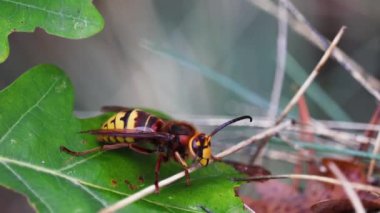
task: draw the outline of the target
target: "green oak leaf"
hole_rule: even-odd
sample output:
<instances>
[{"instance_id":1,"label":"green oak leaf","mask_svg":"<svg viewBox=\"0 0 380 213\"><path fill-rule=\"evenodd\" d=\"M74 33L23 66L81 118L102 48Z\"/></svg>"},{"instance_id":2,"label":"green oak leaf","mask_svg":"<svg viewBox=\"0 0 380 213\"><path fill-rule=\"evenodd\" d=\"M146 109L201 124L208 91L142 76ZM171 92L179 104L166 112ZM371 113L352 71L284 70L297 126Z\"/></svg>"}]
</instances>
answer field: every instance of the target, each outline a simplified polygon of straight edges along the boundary
<instances>
[{"instance_id":1,"label":"green oak leaf","mask_svg":"<svg viewBox=\"0 0 380 213\"><path fill-rule=\"evenodd\" d=\"M78 0L76 1L68 0L0 0L0 63L4 61L9 54L8 36L13 32L33 32L38 26L50 34L66 38L75 39L86 38L102 30L104 25L104 21L102 17L90 0Z\"/></svg>"},{"instance_id":2,"label":"green oak leaf","mask_svg":"<svg viewBox=\"0 0 380 213\"><path fill-rule=\"evenodd\" d=\"M73 88L68 78L59 68L51 65L39 65L29 70L8 87L0 92L0 185L11 189L26 195L31 205L39 212L94 212L130 195L154 182L155 155L143 155L127 149L97 153L80 157L75 157L59 151L59 147L63 145L75 150L86 150L99 145L93 136L77 133L83 130L98 128L107 119L107 115L86 119L79 119L73 115ZM238 212L243 211L242 203L234 194L233 190L234 184L229 179L238 175L231 167L220 163L214 163L191 174L191 185L187 186L183 179L161 190L160 194L153 194L127 207L121 211L132 212L204 212L204 208L214 212ZM182 170L178 163L170 162L162 165L161 178L170 176Z\"/></svg>"}]
</instances>

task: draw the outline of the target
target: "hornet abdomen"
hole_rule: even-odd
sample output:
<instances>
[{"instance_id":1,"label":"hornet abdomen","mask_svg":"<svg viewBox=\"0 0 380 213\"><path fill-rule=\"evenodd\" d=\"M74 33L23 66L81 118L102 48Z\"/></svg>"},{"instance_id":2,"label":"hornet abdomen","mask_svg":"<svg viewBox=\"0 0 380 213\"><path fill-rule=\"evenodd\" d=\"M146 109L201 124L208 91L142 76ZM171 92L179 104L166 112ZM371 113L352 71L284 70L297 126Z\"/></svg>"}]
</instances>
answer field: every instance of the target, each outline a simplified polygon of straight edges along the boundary
<instances>
[{"instance_id":1,"label":"hornet abdomen","mask_svg":"<svg viewBox=\"0 0 380 213\"><path fill-rule=\"evenodd\" d=\"M144 131L159 132L163 124L162 120L146 112L142 111L138 109L127 109L129 110L119 112L114 115L107 120L101 127L101 129L106 130L122 129L126 129L140 131ZM114 143L119 142L123 143L124 142L132 143L135 142L135 139L130 137L120 137L110 136L97 136L97 140L101 142Z\"/></svg>"}]
</instances>

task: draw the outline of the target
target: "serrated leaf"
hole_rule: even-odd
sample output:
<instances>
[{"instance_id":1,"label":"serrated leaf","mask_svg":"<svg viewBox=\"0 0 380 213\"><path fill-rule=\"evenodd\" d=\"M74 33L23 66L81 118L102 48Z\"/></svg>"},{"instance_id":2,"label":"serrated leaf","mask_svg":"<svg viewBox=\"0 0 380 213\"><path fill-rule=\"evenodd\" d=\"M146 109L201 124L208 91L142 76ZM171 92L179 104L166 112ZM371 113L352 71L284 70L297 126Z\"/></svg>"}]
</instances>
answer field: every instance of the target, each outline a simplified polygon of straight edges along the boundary
<instances>
[{"instance_id":1,"label":"serrated leaf","mask_svg":"<svg viewBox=\"0 0 380 213\"><path fill-rule=\"evenodd\" d=\"M65 38L78 39L88 37L98 32L103 29L104 22L102 17L94 6L91 0L80 0L76 1L64 0L60 1L48 0L0 0L0 63L4 61L9 54L9 50L8 37L11 32L32 32L38 27L44 29L47 33Z\"/></svg>"},{"instance_id":2,"label":"serrated leaf","mask_svg":"<svg viewBox=\"0 0 380 213\"><path fill-rule=\"evenodd\" d=\"M74 157L59 151L59 146L63 145L75 150L85 150L99 145L93 136L78 134L81 130L98 128L107 119L106 115L81 120L73 116L73 89L69 80L60 69L51 65L41 65L33 68L24 74L12 84L0 93L0 184L6 187L27 195L29 201L34 208L40 212L94 212L123 198L153 183L156 155L143 155L127 150L101 152L81 157ZM230 177L239 175L231 168L223 164L213 164L190 175L192 185L187 187L184 180L175 183L166 188L162 189L159 195L154 194L127 207L122 211L135 212L202 212L202 206L213 212L236 212L243 211L241 202L234 195L233 189L234 183L229 181ZM181 170L180 165L173 163L162 164L161 178L172 175Z\"/></svg>"}]
</instances>

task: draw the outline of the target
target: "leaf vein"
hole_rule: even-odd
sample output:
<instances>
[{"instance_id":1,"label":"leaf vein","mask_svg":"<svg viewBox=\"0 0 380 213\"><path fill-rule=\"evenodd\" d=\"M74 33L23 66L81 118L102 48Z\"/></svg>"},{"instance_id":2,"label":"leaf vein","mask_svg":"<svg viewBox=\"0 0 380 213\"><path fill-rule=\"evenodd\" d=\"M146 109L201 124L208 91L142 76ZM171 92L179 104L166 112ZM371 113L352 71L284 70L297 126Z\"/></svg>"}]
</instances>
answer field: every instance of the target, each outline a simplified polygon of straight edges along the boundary
<instances>
[{"instance_id":1,"label":"leaf vein","mask_svg":"<svg viewBox=\"0 0 380 213\"><path fill-rule=\"evenodd\" d=\"M29 114L32 110L38 106L41 102L50 92L57 83L59 80L60 79L55 79L54 83L52 83L52 84L48 89L35 104L31 107L24 113L19 117L19 118L7 131L0 139L0 144L2 144L7 136L11 133L13 129L17 126L24 117Z\"/></svg>"},{"instance_id":2,"label":"leaf vein","mask_svg":"<svg viewBox=\"0 0 380 213\"><path fill-rule=\"evenodd\" d=\"M0 156L0 162L3 163L9 163L34 170L38 172L46 173L47 174L65 179L76 185L80 185L80 184L88 186L93 188L110 192L124 196L130 196L130 194L106 188L77 178L66 175L56 170L48 168L42 167L25 162L7 158L8 157ZM177 206L173 206L165 204L161 204L161 203L146 199L142 199L143 201L159 206L190 212L200 212L190 209L182 208Z\"/></svg>"},{"instance_id":3,"label":"leaf vein","mask_svg":"<svg viewBox=\"0 0 380 213\"><path fill-rule=\"evenodd\" d=\"M45 202L31 186L23 179L21 175L20 175L14 170L6 163L5 162L1 162L4 166L7 169L25 186L35 197L39 199L42 204L46 206L46 208L50 211L48 212L53 212L52 208Z\"/></svg>"},{"instance_id":4,"label":"leaf vein","mask_svg":"<svg viewBox=\"0 0 380 213\"><path fill-rule=\"evenodd\" d=\"M96 200L104 207L108 206L107 205L107 203L105 201L95 194L95 193L85 186L80 184L78 184L81 188L94 198Z\"/></svg>"},{"instance_id":5,"label":"leaf vein","mask_svg":"<svg viewBox=\"0 0 380 213\"><path fill-rule=\"evenodd\" d=\"M86 162L87 161L96 157L97 157L103 153L104 152L99 152L95 154L94 154L87 158L85 158L79 161L74 162L76 163L70 164L68 165L59 169L57 170L61 172L62 171L64 171L75 167Z\"/></svg>"}]
</instances>

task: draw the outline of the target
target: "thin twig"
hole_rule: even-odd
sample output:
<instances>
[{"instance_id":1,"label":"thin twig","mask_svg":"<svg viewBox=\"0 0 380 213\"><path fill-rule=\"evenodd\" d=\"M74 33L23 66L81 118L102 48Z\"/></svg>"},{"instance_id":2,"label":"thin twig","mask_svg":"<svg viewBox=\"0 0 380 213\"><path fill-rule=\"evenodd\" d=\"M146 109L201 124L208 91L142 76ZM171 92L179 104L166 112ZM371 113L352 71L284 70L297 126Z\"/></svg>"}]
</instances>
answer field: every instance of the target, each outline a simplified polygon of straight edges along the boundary
<instances>
[{"instance_id":1,"label":"thin twig","mask_svg":"<svg viewBox=\"0 0 380 213\"><path fill-rule=\"evenodd\" d=\"M268 143L270 139L269 137L267 138L262 139L262 141L260 141L256 147L255 151L249 160L249 165L252 165L257 162L255 161L258 159L262 159L263 155L264 156L263 154L265 150L264 149L267 143Z\"/></svg>"},{"instance_id":2,"label":"thin twig","mask_svg":"<svg viewBox=\"0 0 380 213\"><path fill-rule=\"evenodd\" d=\"M375 159L371 159L369 166L368 173L367 172L367 177L368 179L371 178L376 164L376 160ZM373 150L373 155L377 155L375 154L379 153L380 149L380 133L378 133L375 144L375 148Z\"/></svg>"},{"instance_id":3,"label":"thin twig","mask_svg":"<svg viewBox=\"0 0 380 213\"><path fill-rule=\"evenodd\" d=\"M291 140L287 137L280 134L279 137L281 140L294 149L298 151L297 154L298 156L302 156L297 159L300 161L306 161L304 160L313 161L317 161L316 157L313 155L311 155L310 151L294 144L292 140Z\"/></svg>"},{"instance_id":4,"label":"thin twig","mask_svg":"<svg viewBox=\"0 0 380 213\"><path fill-rule=\"evenodd\" d=\"M353 188L352 184L351 184L342 172L336 165L336 164L332 162L327 165L330 170L337 178L340 181L343 188L351 202L355 210L355 212L360 213L364 213L366 212L362 203L358 195Z\"/></svg>"},{"instance_id":5,"label":"thin twig","mask_svg":"<svg viewBox=\"0 0 380 213\"><path fill-rule=\"evenodd\" d=\"M367 130L372 131L380 131L380 125L376 124L372 124L355 122L339 121L325 120L320 120L314 119L314 121L322 124L326 127L332 129L336 129L348 131L358 131L362 130L363 131ZM232 117L210 116L206 116L198 117L195 115L174 115L174 117L182 119L198 125L213 126L217 126L227 121L232 119ZM247 122L243 122L232 124L232 126L249 126L265 128L272 126L273 124L272 120L266 117L254 117L253 122L249 123Z\"/></svg>"},{"instance_id":6,"label":"thin twig","mask_svg":"<svg viewBox=\"0 0 380 213\"><path fill-rule=\"evenodd\" d=\"M369 144L373 143L375 141L371 138L369 138L362 135L349 133L346 132L333 130L325 127L323 124L316 122L312 121L310 125L309 123L306 127L302 125L298 125L294 127L295 132L296 131L310 131L322 136L328 137L336 141L340 142L344 144L353 145L357 145L358 143Z\"/></svg>"},{"instance_id":7,"label":"thin twig","mask_svg":"<svg viewBox=\"0 0 380 213\"><path fill-rule=\"evenodd\" d=\"M282 123L280 123L277 125L267 129L253 136L248 139L241 142L223 151L216 155L216 157L221 158L225 157L226 156L238 151L247 146L248 146L253 143L266 137L271 136L277 133L281 130L286 129L291 126L291 121L286 121Z\"/></svg>"},{"instance_id":8,"label":"thin twig","mask_svg":"<svg viewBox=\"0 0 380 213\"><path fill-rule=\"evenodd\" d=\"M355 122L336 121L320 120L314 120L316 121L323 124L327 127L333 129L337 129L351 131L349 130L358 131L363 130L376 131L380 131L380 125L376 124L372 124Z\"/></svg>"},{"instance_id":9,"label":"thin twig","mask_svg":"<svg viewBox=\"0 0 380 213\"><path fill-rule=\"evenodd\" d=\"M280 19L278 19L278 26L277 49L277 61L275 75L272 92L271 99L268 112L268 117L272 120L274 120L277 114L282 88L285 70L287 54L287 34L288 36L287 29L288 25L287 24L287 18L288 14L284 4L284 0L279 0L278 12Z\"/></svg>"},{"instance_id":10,"label":"thin twig","mask_svg":"<svg viewBox=\"0 0 380 213\"><path fill-rule=\"evenodd\" d=\"M321 71L322 66L324 65L332 53L334 49L340 40L346 28L345 26L341 27L341 28L320 60L309 76L302 85L282 112L278 118L276 122L277 123L282 122L282 121L298 101L299 99L305 92L317 76Z\"/></svg>"},{"instance_id":11,"label":"thin twig","mask_svg":"<svg viewBox=\"0 0 380 213\"><path fill-rule=\"evenodd\" d=\"M259 140L275 134L280 131L287 128L291 125L291 121L286 121L275 126L267 129L255 135L250 138L239 143L219 153L214 157L222 158L233 153L238 151L247 146ZM151 185L136 193L126 198L121 200L114 204L108 207L101 210L100 213L108 213L113 212L126 206L150 194L154 193L155 189L155 185ZM163 180L161 180L158 184L161 189L166 186L176 181L185 176L185 172L183 171ZM201 167L198 165L189 168L189 173L195 171Z\"/></svg>"},{"instance_id":12,"label":"thin twig","mask_svg":"<svg viewBox=\"0 0 380 213\"><path fill-rule=\"evenodd\" d=\"M274 160L285 162L290 162L288 163L294 164L298 162L299 161L308 162L312 162L316 160L307 156L303 156L292 154L291 154L288 152L281 151L270 149L265 153L264 157L267 158Z\"/></svg>"},{"instance_id":13,"label":"thin twig","mask_svg":"<svg viewBox=\"0 0 380 213\"><path fill-rule=\"evenodd\" d=\"M312 175L302 174L285 174L281 175L274 175L258 176L246 178L236 178L233 180L238 181L258 181L262 180L281 179L294 179L313 180L328 183L336 185L343 185L340 181L336 179L323 176ZM363 184L359 183L351 182L352 187L358 190L360 190L372 192L379 194L380 194L380 188L370 185Z\"/></svg>"},{"instance_id":14,"label":"thin twig","mask_svg":"<svg viewBox=\"0 0 380 213\"><path fill-rule=\"evenodd\" d=\"M307 124L297 122L296 125L292 125L287 131L303 132L330 138L343 144L350 145L350 146L357 145L357 143L374 144L375 140L360 134L356 134L348 132L330 129L332 128L352 130L363 130L370 129L373 131L380 131L380 125L370 125L363 123L346 122L313 120L311 123ZM233 118L212 117L202 118L191 118L192 116L177 116L180 118L188 121L197 125L212 126L217 126ZM234 126L241 126L261 128L267 128L273 125L273 122L268 119L260 117L253 117L253 123L243 122L231 125Z\"/></svg>"},{"instance_id":15,"label":"thin twig","mask_svg":"<svg viewBox=\"0 0 380 213\"><path fill-rule=\"evenodd\" d=\"M324 155L328 153L335 153L341 155L346 155L356 157L371 159L374 158L377 160L380 160L380 155L374 155L371 153L355 150L357 149L344 148L346 147L338 146L333 144L329 145L330 144L313 143L298 141L291 141L293 142L295 146L310 150L314 150ZM274 143L279 144L277 143L282 143L282 141L274 141Z\"/></svg>"},{"instance_id":16,"label":"thin twig","mask_svg":"<svg viewBox=\"0 0 380 213\"><path fill-rule=\"evenodd\" d=\"M338 48L333 52L333 57L350 73L352 77L356 80L371 94L380 102L380 81L375 78L366 72L363 67L362 67L351 58ZM298 14L294 14L295 18L289 16L288 19L289 26L296 32L315 45L322 50L325 50L327 46L327 40L319 33L308 24L303 20L305 20L300 12L293 6L290 1L287 1L288 5L292 6L292 8L288 7L291 13L297 10ZM272 1L268 0L250 0L250 2L259 8L273 16L279 19L280 18L277 12L277 7Z\"/></svg>"},{"instance_id":17,"label":"thin twig","mask_svg":"<svg viewBox=\"0 0 380 213\"><path fill-rule=\"evenodd\" d=\"M150 194L154 193L155 189L155 185L151 185L130 196L117 202L116 203L101 210L99 213L109 213L114 212L138 200ZM185 176L185 172L180 172L170 177L160 181L158 184L160 188L162 188L180 179ZM189 169L189 173L191 173L200 167L198 166L194 166L196 167L192 167Z\"/></svg>"}]
</instances>

